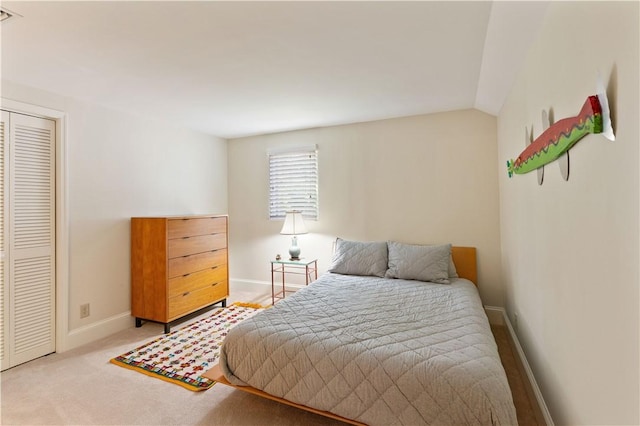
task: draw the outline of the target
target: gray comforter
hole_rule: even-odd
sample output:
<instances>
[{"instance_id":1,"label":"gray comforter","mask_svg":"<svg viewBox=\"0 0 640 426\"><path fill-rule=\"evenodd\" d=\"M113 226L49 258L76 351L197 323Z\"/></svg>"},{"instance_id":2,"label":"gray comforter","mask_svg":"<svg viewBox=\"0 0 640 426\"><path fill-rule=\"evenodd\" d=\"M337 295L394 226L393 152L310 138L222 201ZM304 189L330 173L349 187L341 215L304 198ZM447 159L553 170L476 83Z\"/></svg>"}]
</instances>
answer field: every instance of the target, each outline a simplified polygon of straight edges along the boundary
<instances>
[{"instance_id":1,"label":"gray comforter","mask_svg":"<svg viewBox=\"0 0 640 426\"><path fill-rule=\"evenodd\" d=\"M287 400L371 425L408 424L517 424L515 410L505 372L501 364L494 339L475 286L467 280L456 279L449 285L391 279L342 275L327 273L311 285L231 329L222 346L220 361L222 370L231 384L251 386Z\"/></svg>"}]
</instances>

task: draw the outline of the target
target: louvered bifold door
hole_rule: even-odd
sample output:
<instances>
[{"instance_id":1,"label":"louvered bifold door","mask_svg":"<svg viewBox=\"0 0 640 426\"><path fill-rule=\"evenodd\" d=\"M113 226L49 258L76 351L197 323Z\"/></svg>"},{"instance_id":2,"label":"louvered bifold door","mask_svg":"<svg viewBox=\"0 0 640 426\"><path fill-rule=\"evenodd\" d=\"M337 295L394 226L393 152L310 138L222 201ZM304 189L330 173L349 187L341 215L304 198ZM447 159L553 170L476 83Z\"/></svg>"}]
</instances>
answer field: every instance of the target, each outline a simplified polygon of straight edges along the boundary
<instances>
[{"instance_id":1,"label":"louvered bifold door","mask_svg":"<svg viewBox=\"0 0 640 426\"><path fill-rule=\"evenodd\" d=\"M55 351L55 269L55 172L55 121L17 114L10 114L9 155L9 234L8 238L10 311L8 329L10 333L8 350L12 366Z\"/></svg>"},{"instance_id":2,"label":"louvered bifold door","mask_svg":"<svg viewBox=\"0 0 640 426\"><path fill-rule=\"evenodd\" d=\"M5 201L5 196L9 196L6 190L8 186L8 149L9 127L9 113L2 110L2 115L0 123L0 366L2 371L10 367L9 357L5 355L5 350L8 346L9 333L5 332L5 328L9 323L9 299L5 290L5 283L8 283L8 272L6 267L7 255L5 244L8 227L6 221L8 214L8 202Z\"/></svg>"}]
</instances>

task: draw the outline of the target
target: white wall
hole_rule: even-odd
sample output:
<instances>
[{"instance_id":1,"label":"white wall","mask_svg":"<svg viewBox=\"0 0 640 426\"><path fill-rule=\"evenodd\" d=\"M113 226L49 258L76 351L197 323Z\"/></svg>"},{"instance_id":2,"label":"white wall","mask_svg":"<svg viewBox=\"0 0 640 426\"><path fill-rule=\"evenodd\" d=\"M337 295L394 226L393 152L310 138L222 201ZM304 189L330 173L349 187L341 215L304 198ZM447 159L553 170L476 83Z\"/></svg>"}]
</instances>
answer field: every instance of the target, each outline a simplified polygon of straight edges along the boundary
<instances>
[{"instance_id":1,"label":"white wall","mask_svg":"<svg viewBox=\"0 0 640 426\"><path fill-rule=\"evenodd\" d=\"M116 329L131 326L130 303L129 220L131 216L196 214L203 213L227 213L227 141L174 126L170 123L156 121L111 110L78 100L43 92L3 81L2 97L67 112L67 141L66 146L68 187L69 253L61 253L68 258L69 277L68 288L68 331L71 336L68 349L73 346L100 337L102 332L114 332L114 325L108 322L117 322ZM91 316L80 320L79 305L90 302Z\"/></svg>"},{"instance_id":2,"label":"white wall","mask_svg":"<svg viewBox=\"0 0 640 426\"><path fill-rule=\"evenodd\" d=\"M230 272L233 284L240 286L254 282L270 282L269 260L277 253L286 254L290 243L290 237L278 234L283 222L268 220L268 172L267 149L278 147L317 144L319 157L319 221L306 222L311 233L298 237L303 257L318 257L321 271L326 270L331 259L332 244L337 236L347 239L384 241L390 239L413 243L447 243L478 247L480 289L484 302L491 305L503 306L502 289L499 268L500 263L497 173L494 166L497 153L495 117L473 110L418 116L229 140Z\"/></svg>"},{"instance_id":3,"label":"white wall","mask_svg":"<svg viewBox=\"0 0 640 426\"><path fill-rule=\"evenodd\" d=\"M518 335L556 424L639 424L639 213L639 66L639 2L551 2L540 35L534 44L498 118L500 208L502 244L502 268L506 285L507 308L511 321L518 313ZM524 127L534 125L535 137L541 133L541 110L552 107L556 120L576 115L589 94L594 94L598 70L607 82L617 140L612 143L600 135L588 135L570 151L570 178L567 183L561 179L557 163L546 166L544 186L537 186L535 173L507 178L505 160L517 157L524 147Z\"/></svg>"}]
</instances>

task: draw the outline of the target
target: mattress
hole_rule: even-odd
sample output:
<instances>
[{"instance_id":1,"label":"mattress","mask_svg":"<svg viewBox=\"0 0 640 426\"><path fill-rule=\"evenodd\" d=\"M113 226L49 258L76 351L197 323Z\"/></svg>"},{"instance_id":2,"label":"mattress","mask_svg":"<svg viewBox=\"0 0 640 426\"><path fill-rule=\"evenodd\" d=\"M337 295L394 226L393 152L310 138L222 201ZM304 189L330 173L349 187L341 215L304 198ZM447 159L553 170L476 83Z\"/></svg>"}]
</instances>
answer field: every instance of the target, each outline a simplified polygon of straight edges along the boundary
<instances>
[{"instance_id":1,"label":"mattress","mask_svg":"<svg viewBox=\"0 0 640 426\"><path fill-rule=\"evenodd\" d=\"M450 285L386 278L353 276L327 273L318 280L270 308L240 323L229 332L221 348L220 366L225 376L232 384L257 388L277 397L370 425L415 424L517 424L516 414L505 372L499 358L497 347L475 286L465 279L453 279Z\"/></svg>"}]
</instances>

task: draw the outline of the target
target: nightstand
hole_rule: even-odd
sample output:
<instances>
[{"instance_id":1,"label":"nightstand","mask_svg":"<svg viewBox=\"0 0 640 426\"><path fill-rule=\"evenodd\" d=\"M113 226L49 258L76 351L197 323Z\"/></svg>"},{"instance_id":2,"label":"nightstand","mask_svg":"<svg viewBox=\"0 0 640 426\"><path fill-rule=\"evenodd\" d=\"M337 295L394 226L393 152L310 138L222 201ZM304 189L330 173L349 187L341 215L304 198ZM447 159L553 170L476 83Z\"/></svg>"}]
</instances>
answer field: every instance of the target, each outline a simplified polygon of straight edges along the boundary
<instances>
[{"instance_id":1,"label":"nightstand","mask_svg":"<svg viewBox=\"0 0 640 426\"><path fill-rule=\"evenodd\" d=\"M287 274L301 275L305 275L305 285L307 285L314 280L317 279L317 259L308 260L306 259L302 258L299 260L271 260L271 267L272 289L272 305L275 304L276 299L284 299L286 295L285 278ZM276 273L281 276L282 290L276 293L275 284Z\"/></svg>"}]
</instances>

